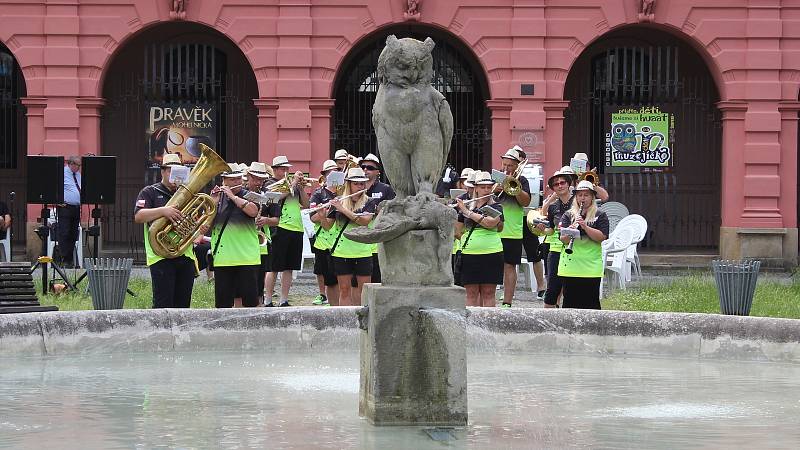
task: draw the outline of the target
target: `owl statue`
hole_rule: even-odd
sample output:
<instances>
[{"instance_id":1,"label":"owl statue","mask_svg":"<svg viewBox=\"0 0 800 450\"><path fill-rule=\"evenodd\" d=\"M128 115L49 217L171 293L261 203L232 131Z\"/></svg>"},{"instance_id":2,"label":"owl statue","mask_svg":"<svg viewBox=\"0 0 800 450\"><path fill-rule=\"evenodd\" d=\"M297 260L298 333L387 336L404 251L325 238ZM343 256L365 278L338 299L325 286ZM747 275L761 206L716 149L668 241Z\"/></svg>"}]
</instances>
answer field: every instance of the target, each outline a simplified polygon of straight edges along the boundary
<instances>
[{"instance_id":1,"label":"owl statue","mask_svg":"<svg viewBox=\"0 0 800 450\"><path fill-rule=\"evenodd\" d=\"M423 42L410 38L397 39L394 35L390 35L378 60L377 73L380 84L372 112L372 120L385 173L400 198L423 192L433 193L447 159L453 134L453 117L449 106L443 95L432 87L433 70L432 51L435 44L430 37Z\"/></svg>"},{"instance_id":2,"label":"owl statue","mask_svg":"<svg viewBox=\"0 0 800 450\"><path fill-rule=\"evenodd\" d=\"M612 129L611 144L613 149L625 153L631 153L635 151L637 142L636 133L636 129L634 124L615 124Z\"/></svg>"}]
</instances>

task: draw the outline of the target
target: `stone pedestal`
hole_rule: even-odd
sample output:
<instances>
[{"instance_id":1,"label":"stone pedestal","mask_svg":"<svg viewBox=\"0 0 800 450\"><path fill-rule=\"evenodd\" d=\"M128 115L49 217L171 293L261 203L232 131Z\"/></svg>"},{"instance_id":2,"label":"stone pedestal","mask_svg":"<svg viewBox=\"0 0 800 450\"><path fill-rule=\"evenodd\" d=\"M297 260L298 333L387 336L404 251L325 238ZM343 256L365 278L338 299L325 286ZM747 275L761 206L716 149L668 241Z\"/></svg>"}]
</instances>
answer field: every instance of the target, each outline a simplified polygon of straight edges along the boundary
<instances>
[{"instance_id":1,"label":"stone pedestal","mask_svg":"<svg viewBox=\"0 0 800 450\"><path fill-rule=\"evenodd\" d=\"M467 422L467 391L465 295L462 287L404 287L367 284L364 288L362 302L366 307L360 315L362 329L360 343L361 360L359 414L375 425L407 425L464 426Z\"/></svg>"},{"instance_id":2,"label":"stone pedestal","mask_svg":"<svg viewBox=\"0 0 800 450\"><path fill-rule=\"evenodd\" d=\"M392 240L378 244L378 254L383 284L399 286L453 286L453 277L451 261L451 256L453 244L453 228L443 238L437 230L411 230ZM442 246L446 251L442 252Z\"/></svg>"}]
</instances>

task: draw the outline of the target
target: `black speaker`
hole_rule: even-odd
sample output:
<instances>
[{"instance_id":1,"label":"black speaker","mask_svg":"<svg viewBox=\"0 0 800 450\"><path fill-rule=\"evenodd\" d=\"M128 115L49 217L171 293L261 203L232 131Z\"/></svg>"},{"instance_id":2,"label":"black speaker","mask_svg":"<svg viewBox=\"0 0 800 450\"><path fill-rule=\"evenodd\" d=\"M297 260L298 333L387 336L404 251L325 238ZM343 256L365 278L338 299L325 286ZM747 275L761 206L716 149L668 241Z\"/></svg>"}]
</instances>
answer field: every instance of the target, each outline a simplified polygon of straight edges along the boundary
<instances>
[{"instance_id":1,"label":"black speaker","mask_svg":"<svg viewBox=\"0 0 800 450\"><path fill-rule=\"evenodd\" d=\"M81 204L115 204L116 179L116 156L84 156L82 159L82 179Z\"/></svg>"},{"instance_id":2,"label":"black speaker","mask_svg":"<svg viewBox=\"0 0 800 450\"><path fill-rule=\"evenodd\" d=\"M60 204L64 202L64 156L27 156L27 203L32 204Z\"/></svg>"}]
</instances>

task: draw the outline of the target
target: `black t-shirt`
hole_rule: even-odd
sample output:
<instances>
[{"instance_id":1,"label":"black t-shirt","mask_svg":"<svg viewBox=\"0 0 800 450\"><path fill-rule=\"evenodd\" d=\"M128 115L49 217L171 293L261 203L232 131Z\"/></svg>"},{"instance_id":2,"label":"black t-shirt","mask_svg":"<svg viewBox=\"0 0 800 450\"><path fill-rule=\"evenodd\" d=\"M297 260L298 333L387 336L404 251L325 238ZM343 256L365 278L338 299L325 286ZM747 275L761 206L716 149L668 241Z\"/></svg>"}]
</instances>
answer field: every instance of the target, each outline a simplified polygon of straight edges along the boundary
<instances>
[{"instance_id":1,"label":"black t-shirt","mask_svg":"<svg viewBox=\"0 0 800 450\"><path fill-rule=\"evenodd\" d=\"M227 227L231 227L237 225L247 224L251 226L254 224L254 218L249 216L230 199L224 193L220 193L221 199L217 213L212 224L212 228L223 224L229 213L230 215ZM240 198L243 198L249 191L243 188L235 195Z\"/></svg>"},{"instance_id":2,"label":"black t-shirt","mask_svg":"<svg viewBox=\"0 0 800 450\"><path fill-rule=\"evenodd\" d=\"M607 215L601 211L597 211L594 222L586 222L591 227L599 230L606 236L608 236L610 227ZM560 226L565 228L571 225L573 221L570 210L561 215ZM586 234L585 230L580 229L581 236L585 236Z\"/></svg>"},{"instance_id":3,"label":"black t-shirt","mask_svg":"<svg viewBox=\"0 0 800 450\"><path fill-rule=\"evenodd\" d=\"M396 193L390 185L383 183L377 180L367 191L366 193L370 199L377 200L376 205L385 200L390 200L396 198Z\"/></svg>"},{"instance_id":4,"label":"black t-shirt","mask_svg":"<svg viewBox=\"0 0 800 450\"><path fill-rule=\"evenodd\" d=\"M328 202L336 197L335 193L330 191L326 188L320 187L312 194L309 200L309 204L310 208L315 208L313 207L319 206ZM316 214L316 212L313 214L312 215Z\"/></svg>"},{"instance_id":5,"label":"black t-shirt","mask_svg":"<svg viewBox=\"0 0 800 450\"><path fill-rule=\"evenodd\" d=\"M548 206L547 214L548 228L555 229L558 224L560 224L561 218L565 212L571 208L574 197L575 196L571 196L566 203L562 202L560 198L559 198L552 204Z\"/></svg>"},{"instance_id":6,"label":"black t-shirt","mask_svg":"<svg viewBox=\"0 0 800 450\"><path fill-rule=\"evenodd\" d=\"M148 209L157 208L165 206L174 193L169 191L169 189L160 182L147 186L140 191L135 204L134 215L141 209Z\"/></svg>"}]
</instances>

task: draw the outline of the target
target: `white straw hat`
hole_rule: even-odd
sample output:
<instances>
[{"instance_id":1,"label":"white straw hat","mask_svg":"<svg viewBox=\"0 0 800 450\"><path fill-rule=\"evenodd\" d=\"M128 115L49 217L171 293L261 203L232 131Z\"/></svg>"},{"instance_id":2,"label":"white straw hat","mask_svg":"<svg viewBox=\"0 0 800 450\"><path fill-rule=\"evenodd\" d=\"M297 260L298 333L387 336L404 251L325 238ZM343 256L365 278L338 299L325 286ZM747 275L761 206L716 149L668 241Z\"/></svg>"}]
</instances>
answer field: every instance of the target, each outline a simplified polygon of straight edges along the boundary
<instances>
[{"instance_id":1,"label":"white straw hat","mask_svg":"<svg viewBox=\"0 0 800 450\"><path fill-rule=\"evenodd\" d=\"M350 181L365 182L369 180L366 176L363 170L359 167L356 167L349 169L345 178L346 181Z\"/></svg>"},{"instance_id":2,"label":"white straw hat","mask_svg":"<svg viewBox=\"0 0 800 450\"><path fill-rule=\"evenodd\" d=\"M229 169L228 171L222 173L221 176L224 177L241 177L243 173L242 172L238 163L228 163Z\"/></svg>"},{"instance_id":3,"label":"white straw hat","mask_svg":"<svg viewBox=\"0 0 800 450\"><path fill-rule=\"evenodd\" d=\"M292 166L289 162L287 157L282 155L280 155L273 158L272 167L292 167Z\"/></svg>"},{"instance_id":4,"label":"white straw hat","mask_svg":"<svg viewBox=\"0 0 800 450\"><path fill-rule=\"evenodd\" d=\"M332 170L336 170L339 168L334 160L327 160L323 163L321 172L319 173L323 174L328 171Z\"/></svg>"},{"instance_id":5,"label":"white straw hat","mask_svg":"<svg viewBox=\"0 0 800 450\"><path fill-rule=\"evenodd\" d=\"M163 155L162 164L161 162L161 167L164 168L174 165L182 165L182 163L179 155L174 153L168 153Z\"/></svg>"},{"instance_id":6,"label":"white straw hat","mask_svg":"<svg viewBox=\"0 0 800 450\"><path fill-rule=\"evenodd\" d=\"M339 149L335 152L334 159L335 160L347 159L349 157L349 153L344 149Z\"/></svg>"},{"instance_id":7,"label":"white straw hat","mask_svg":"<svg viewBox=\"0 0 800 450\"><path fill-rule=\"evenodd\" d=\"M492 185L496 183L492 178L490 173L485 171L476 171L475 178L473 183L475 186L480 185Z\"/></svg>"}]
</instances>

